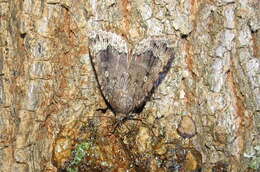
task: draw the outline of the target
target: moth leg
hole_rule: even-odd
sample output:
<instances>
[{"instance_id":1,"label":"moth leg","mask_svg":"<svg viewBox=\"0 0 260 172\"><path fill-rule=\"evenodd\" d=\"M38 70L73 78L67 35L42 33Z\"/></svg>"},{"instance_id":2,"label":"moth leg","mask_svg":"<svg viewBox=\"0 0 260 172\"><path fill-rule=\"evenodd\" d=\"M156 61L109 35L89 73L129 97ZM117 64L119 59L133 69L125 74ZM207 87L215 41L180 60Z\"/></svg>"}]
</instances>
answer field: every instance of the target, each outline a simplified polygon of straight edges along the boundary
<instances>
[{"instance_id":1,"label":"moth leg","mask_svg":"<svg viewBox=\"0 0 260 172\"><path fill-rule=\"evenodd\" d=\"M106 113L109 108L110 107L105 107L107 108L99 108L95 110L97 111L101 111L102 113Z\"/></svg>"}]
</instances>

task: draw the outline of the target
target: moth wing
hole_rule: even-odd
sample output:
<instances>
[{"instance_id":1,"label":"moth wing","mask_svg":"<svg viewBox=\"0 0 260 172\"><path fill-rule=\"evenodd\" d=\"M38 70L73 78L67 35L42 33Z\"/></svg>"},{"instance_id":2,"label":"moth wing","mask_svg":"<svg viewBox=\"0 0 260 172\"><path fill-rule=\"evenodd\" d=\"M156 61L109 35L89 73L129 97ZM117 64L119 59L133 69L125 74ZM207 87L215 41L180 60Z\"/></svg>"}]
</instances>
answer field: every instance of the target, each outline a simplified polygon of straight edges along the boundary
<instances>
[{"instance_id":1,"label":"moth wing","mask_svg":"<svg viewBox=\"0 0 260 172\"><path fill-rule=\"evenodd\" d=\"M90 39L90 50L92 65L94 68L97 80L103 96L114 112L127 113L130 111L129 108L132 105L129 105L130 101L128 101L127 94L124 90L128 88L128 70L127 72L128 67L127 44L122 38L115 34L108 32L101 32ZM102 45L102 47L99 46Z\"/></svg>"},{"instance_id":2,"label":"moth wing","mask_svg":"<svg viewBox=\"0 0 260 172\"><path fill-rule=\"evenodd\" d=\"M129 68L130 81L129 84L129 96L133 98L134 102L134 106L138 109L139 107L143 106L147 99L152 95L153 89L157 87L161 82L164 78L169 69L174 58L174 53L173 48L168 47L167 40L159 39L148 39L141 42L136 48L133 54Z\"/></svg>"},{"instance_id":3,"label":"moth wing","mask_svg":"<svg viewBox=\"0 0 260 172\"><path fill-rule=\"evenodd\" d=\"M127 44L121 37L113 33L100 31L90 37L90 52L92 65L95 71L96 77L103 95L108 105L110 105L113 111L117 113L129 114L140 107L144 105L146 101L150 96L154 88L158 86L165 76L169 69L174 58L173 49L168 47L167 41L162 39L146 39L140 42L133 52L130 61L128 57Z\"/></svg>"}]
</instances>

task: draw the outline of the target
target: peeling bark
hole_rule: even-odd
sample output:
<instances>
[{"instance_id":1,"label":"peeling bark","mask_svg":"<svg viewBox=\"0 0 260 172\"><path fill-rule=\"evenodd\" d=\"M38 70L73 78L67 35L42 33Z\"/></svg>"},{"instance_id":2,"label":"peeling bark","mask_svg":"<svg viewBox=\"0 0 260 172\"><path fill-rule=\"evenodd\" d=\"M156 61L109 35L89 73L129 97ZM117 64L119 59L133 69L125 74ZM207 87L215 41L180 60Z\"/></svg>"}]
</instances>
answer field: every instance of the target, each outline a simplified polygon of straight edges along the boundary
<instances>
[{"instance_id":1,"label":"peeling bark","mask_svg":"<svg viewBox=\"0 0 260 172\"><path fill-rule=\"evenodd\" d=\"M95 1L72 1L38 0L10 1L0 0L0 171L57 171L63 169L77 169L81 171L105 170L110 171L145 171L194 171L199 170L248 171L259 170L260 156L260 58L259 52L260 4L258 0L176 1L169 0L137 1ZM100 93L89 57L88 39L91 33L99 30L108 31L121 36L133 47L143 39L152 36L161 37L165 36L174 41L175 61L167 76L144 107L135 120L129 120L115 129L113 134L109 135L116 123L114 114L109 110ZM84 153L80 162L76 163L75 157L82 149ZM181 126L183 135L189 134L189 138L182 138L177 126Z\"/></svg>"}]
</instances>

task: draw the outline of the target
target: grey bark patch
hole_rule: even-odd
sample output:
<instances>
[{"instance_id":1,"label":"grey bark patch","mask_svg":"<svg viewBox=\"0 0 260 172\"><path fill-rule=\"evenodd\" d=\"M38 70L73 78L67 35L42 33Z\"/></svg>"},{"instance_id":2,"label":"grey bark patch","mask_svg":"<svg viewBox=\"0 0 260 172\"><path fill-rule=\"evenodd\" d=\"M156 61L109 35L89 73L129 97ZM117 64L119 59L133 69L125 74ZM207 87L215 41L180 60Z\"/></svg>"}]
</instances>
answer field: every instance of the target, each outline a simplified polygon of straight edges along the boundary
<instances>
[{"instance_id":1,"label":"grey bark patch","mask_svg":"<svg viewBox=\"0 0 260 172\"><path fill-rule=\"evenodd\" d=\"M103 96L106 102L114 113L128 114L136 111L143 107L151 95L153 91L161 82L165 77L171 66L174 56L174 51L172 47L171 48L169 39L165 38L152 37L141 41L133 48L121 37L116 34L109 32L100 31L92 34L89 40L89 48L92 65L96 75L97 81Z\"/></svg>"}]
</instances>

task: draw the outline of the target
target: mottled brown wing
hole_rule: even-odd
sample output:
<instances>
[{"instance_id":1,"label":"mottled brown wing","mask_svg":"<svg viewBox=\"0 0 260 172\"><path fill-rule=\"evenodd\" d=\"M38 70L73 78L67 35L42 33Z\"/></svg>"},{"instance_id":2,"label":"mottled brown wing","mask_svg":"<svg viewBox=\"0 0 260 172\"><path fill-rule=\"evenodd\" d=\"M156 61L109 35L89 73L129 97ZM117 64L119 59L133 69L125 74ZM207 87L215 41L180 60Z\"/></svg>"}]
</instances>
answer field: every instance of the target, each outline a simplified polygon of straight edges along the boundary
<instances>
[{"instance_id":1,"label":"mottled brown wing","mask_svg":"<svg viewBox=\"0 0 260 172\"><path fill-rule=\"evenodd\" d=\"M132 97L134 103L133 104L134 108L137 109L144 105L147 99L152 95L153 89L157 87L161 82L164 78L169 70L169 69L174 58L174 52L172 48L169 48L164 40L150 39L152 40L147 40L142 43L147 45L144 46L142 45L136 47L136 50L133 55L129 68L129 79L130 77L129 86L129 97Z\"/></svg>"},{"instance_id":2,"label":"mottled brown wing","mask_svg":"<svg viewBox=\"0 0 260 172\"><path fill-rule=\"evenodd\" d=\"M102 94L105 99L107 103L112 109L115 113L119 113L128 114L132 109L133 105L132 98L128 97L129 93L129 77L128 70L129 62L128 60L126 42L120 37L115 34L107 32L101 32L93 37L90 41L90 50L92 65L94 68L97 80L99 84Z\"/></svg>"},{"instance_id":3,"label":"mottled brown wing","mask_svg":"<svg viewBox=\"0 0 260 172\"><path fill-rule=\"evenodd\" d=\"M126 53L120 53L116 50L110 46L108 46L106 50L103 50L98 53L95 57L92 57L93 60L92 60L98 82L103 95L107 102L111 107L114 112L119 113L123 113L125 114L130 111L132 111L128 108L131 107L132 102L128 101L128 79L129 81L127 68L128 64L127 55Z\"/></svg>"},{"instance_id":4,"label":"mottled brown wing","mask_svg":"<svg viewBox=\"0 0 260 172\"><path fill-rule=\"evenodd\" d=\"M164 40L156 40L148 39L141 42L133 51L133 55L129 54L127 48L127 43L119 36L113 33L107 32L100 32L93 35L90 40L90 52L92 65L95 71L96 77L103 96L114 112L119 113L128 114L141 107L149 97L155 87L157 87L168 71L172 60L173 60L173 53L172 49L168 48Z\"/></svg>"}]
</instances>

